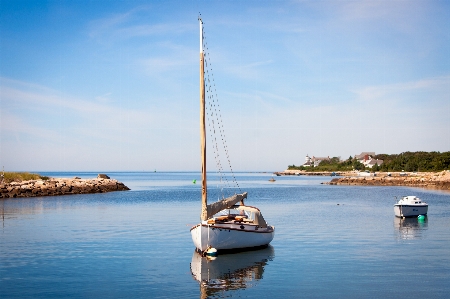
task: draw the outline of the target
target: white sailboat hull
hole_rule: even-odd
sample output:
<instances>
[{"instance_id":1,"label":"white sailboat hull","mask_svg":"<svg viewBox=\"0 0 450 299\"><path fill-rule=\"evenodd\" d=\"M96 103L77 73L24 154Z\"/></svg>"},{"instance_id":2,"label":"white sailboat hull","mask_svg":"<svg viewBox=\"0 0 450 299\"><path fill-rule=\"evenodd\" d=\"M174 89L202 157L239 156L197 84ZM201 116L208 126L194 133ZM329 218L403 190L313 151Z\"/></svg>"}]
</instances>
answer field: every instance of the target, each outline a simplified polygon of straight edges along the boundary
<instances>
[{"instance_id":1,"label":"white sailboat hull","mask_svg":"<svg viewBox=\"0 0 450 299\"><path fill-rule=\"evenodd\" d=\"M191 234L194 245L200 251L205 251L209 246L218 250L223 250L247 248L262 246L267 245L273 240L275 231L274 227L270 226L266 228L260 228L255 225L234 223L236 224L208 224L205 220L201 223L191 228Z\"/></svg>"}]
</instances>

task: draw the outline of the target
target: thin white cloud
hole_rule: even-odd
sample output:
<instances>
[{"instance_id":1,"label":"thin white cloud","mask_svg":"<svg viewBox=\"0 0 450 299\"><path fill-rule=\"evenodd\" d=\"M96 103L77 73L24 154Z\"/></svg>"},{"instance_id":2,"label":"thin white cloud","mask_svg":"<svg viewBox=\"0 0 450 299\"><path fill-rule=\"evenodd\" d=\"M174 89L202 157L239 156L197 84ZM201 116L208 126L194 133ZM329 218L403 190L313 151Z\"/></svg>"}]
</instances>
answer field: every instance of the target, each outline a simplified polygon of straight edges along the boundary
<instances>
[{"instance_id":1,"label":"thin white cloud","mask_svg":"<svg viewBox=\"0 0 450 299\"><path fill-rule=\"evenodd\" d=\"M137 13L150 9L146 6L140 6L131 9L126 12L122 13L118 13L105 18L95 20L91 21L90 25L90 29L89 36L93 38L99 37L112 30L133 19L133 18Z\"/></svg>"},{"instance_id":2,"label":"thin white cloud","mask_svg":"<svg viewBox=\"0 0 450 299\"><path fill-rule=\"evenodd\" d=\"M230 63L231 64L226 64L225 71L230 74L239 78L244 79L251 79L255 81L262 75L260 67L261 67L273 64L274 60L267 60L263 61L258 61L243 65L234 64Z\"/></svg>"},{"instance_id":3,"label":"thin white cloud","mask_svg":"<svg viewBox=\"0 0 450 299\"><path fill-rule=\"evenodd\" d=\"M110 96L111 98L112 92L108 92L108 93L95 97L97 101L101 102L102 103L106 103L111 101Z\"/></svg>"},{"instance_id":4,"label":"thin white cloud","mask_svg":"<svg viewBox=\"0 0 450 299\"><path fill-rule=\"evenodd\" d=\"M198 129L192 123L196 118L185 117L186 107L176 107L160 105L132 108L108 102L99 101L95 97L91 101L68 95L60 95L59 92L43 86L0 77L1 114L0 159L3 164L10 169L81 169L146 169L144 165L152 164L157 165L152 167L176 169L178 167L166 161L164 157L173 151L177 153L172 155L179 157L188 144L192 143L190 132L192 128ZM111 95L103 94L103 99ZM164 103L168 99L156 101Z\"/></svg>"},{"instance_id":5,"label":"thin white cloud","mask_svg":"<svg viewBox=\"0 0 450 299\"><path fill-rule=\"evenodd\" d=\"M117 132L122 132L128 129L138 128L144 126L148 126L161 120L159 111L152 112L143 110L134 110L112 105L105 99L111 95L109 93L97 98L95 102L66 95L59 95L58 92L38 85L15 81L13 87L9 86L7 82L14 82L8 79L1 78L0 83L2 102L2 130L14 132L23 127L23 132L32 132L43 122L33 123L34 120L27 116L27 112L39 119L48 116L54 117L54 121L61 118L65 121L71 121L72 129L69 124L66 130L77 130L80 128L90 128L82 134L93 134L101 137L114 139L114 133L103 130L111 127ZM47 132L52 129L48 127L42 127ZM6 119L15 120L10 122L3 122Z\"/></svg>"},{"instance_id":6,"label":"thin white cloud","mask_svg":"<svg viewBox=\"0 0 450 299\"><path fill-rule=\"evenodd\" d=\"M146 73L152 75L159 75L168 71L171 71L182 65L186 64L185 63L184 61L176 61L170 58L163 58L159 57L161 58L153 58L147 59L141 62L141 63L144 67Z\"/></svg>"},{"instance_id":7,"label":"thin white cloud","mask_svg":"<svg viewBox=\"0 0 450 299\"><path fill-rule=\"evenodd\" d=\"M53 130L37 127L27 122L22 118L12 114L2 112L1 121L0 120L2 135L2 139L11 139L11 138L17 142L21 142L22 136L32 135L37 139L44 141L55 141L54 134Z\"/></svg>"},{"instance_id":8,"label":"thin white cloud","mask_svg":"<svg viewBox=\"0 0 450 299\"><path fill-rule=\"evenodd\" d=\"M180 34L187 31L191 31L195 27L190 24L155 24L153 25L145 24L143 25L129 26L122 28L117 28L114 34L115 36L120 37L124 39L141 36L160 35L169 34L167 33L174 34Z\"/></svg>"},{"instance_id":9,"label":"thin white cloud","mask_svg":"<svg viewBox=\"0 0 450 299\"><path fill-rule=\"evenodd\" d=\"M242 68L247 68L249 69L254 68L265 65L271 64L275 61L271 60L267 60L265 61L261 61L255 62L248 64L242 66Z\"/></svg>"},{"instance_id":10,"label":"thin white cloud","mask_svg":"<svg viewBox=\"0 0 450 299\"><path fill-rule=\"evenodd\" d=\"M442 77L427 78L409 82L372 86L368 86L353 90L356 95L358 100L368 102L375 101L392 101L405 99L398 95L408 96L411 91L425 90L435 95L437 94L448 98L448 86L450 86L450 76L440 76ZM445 100L441 98L436 98L433 100Z\"/></svg>"},{"instance_id":11,"label":"thin white cloud","mask_svg":"<svg viewBox=\"0 0 450 299\"><path fill-rule=\"evenodd\" d=\"M195 24L185 24L173 22L171 23L155 23L151 17L151 6L139 6L121 14L116 14L110 17L92 21L90 22L88 35L92 38L102 41L107 41L112 42L130 39L130 38L156 35L161 36L175 34L181 34L187 31L192 31L196 28Z\"/></svg>"},{"instance_id":12,"label":"thin white cloud","mask_svg":"<svg viewBox=\"0 0 450 299\"><path fill-rule=\"evenodd\" d=\"M406 8L412 5L406 1L375 1L334 1L327 3L337 10L339 14L342 19L351 20L355 20L355 19L368 21L374 19L383 19L391 16L395 16L402 11L404 12Z\"/></svg>"},{"instance_id":13,"label":"thin white cloud","mask_svg":"<svg viewBox=\"0 0 450 299\"><path fill-rule=\"evenodd\" d=\"M286 104L293 104L294 102L293 100L284 96L277 94L270 93L266 92L258 92L258 93L261 97L270 101L271 103L276 104L281 103L279 102Z\"/></svg>"}]
</instances>

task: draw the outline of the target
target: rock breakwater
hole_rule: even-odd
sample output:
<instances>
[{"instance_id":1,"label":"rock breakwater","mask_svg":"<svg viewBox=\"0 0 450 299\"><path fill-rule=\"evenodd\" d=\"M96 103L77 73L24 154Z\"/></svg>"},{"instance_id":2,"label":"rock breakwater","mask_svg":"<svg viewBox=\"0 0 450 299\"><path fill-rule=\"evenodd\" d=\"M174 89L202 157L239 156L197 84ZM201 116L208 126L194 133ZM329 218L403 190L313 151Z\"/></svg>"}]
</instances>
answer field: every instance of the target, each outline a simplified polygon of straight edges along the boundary
<instances>
[{"instance_id":1,"label":"rock breakwater","mask_svg":"<svg viewBox=\"0 0 450 299\"><path fill-rule=\"evenodd\" d=\"M58 178L52 178L48 180L34 180L19 182L15 182L0 184L0 198L32 197L45 196L51 196L75 194L79 194L100 193L116 191L125 191L130 189L122 183L114 179L106 179L102 178L88 179L72 178L74 179Z\"/></svg>"},{"instance_id":2,"label":"rock breakwater","mask_svg":"<svg viewBox=\"0 0 450 299\"><path fill-rule=\"evenodd\" d=\"M326 171L316 172L300 170L287 170L279 172L274 172L275 175L280 176L288 176L292 175L303 176L337 176L346 175L344 174L348 172L338 172Z\"/></svg>"},{"instance_id":3,"label":"rock breakwater","mask_svg":"<svg viewBox=\"0 0 450 299\"><path fill-rule=\"evenodd\" d=\"M347 176L333 179L329 182L323 184L336 185L356 185L379 186L405 186L431 188L445 190L450 190L450 171L443 171L436 173L392 173L389 175L386 173L378 173L374 176L367 177L361 176Z\"/></svg>"}]
</instances>

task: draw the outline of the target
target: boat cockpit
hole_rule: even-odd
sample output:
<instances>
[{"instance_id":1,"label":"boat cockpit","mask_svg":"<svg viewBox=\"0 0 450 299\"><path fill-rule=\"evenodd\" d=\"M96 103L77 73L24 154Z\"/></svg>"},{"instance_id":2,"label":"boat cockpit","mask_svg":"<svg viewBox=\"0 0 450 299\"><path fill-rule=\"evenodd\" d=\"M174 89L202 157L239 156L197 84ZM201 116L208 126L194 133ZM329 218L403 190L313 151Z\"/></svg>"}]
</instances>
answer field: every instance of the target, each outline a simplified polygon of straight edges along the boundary
<instances>
[{"instance_id":1,"label":"boat cockpit","mask_svg":"<svg viewBox=\"0 0 450 299\"><path fill-rule=\"evenodd\" d=\"M259 209L254 207L242 205L235 205L230 208L222 210L209 219L207 224L232 222L237 223L247 223L256 225L262 228L267 227L267 224L261 213Z\"/></svg>"}]
</instances>

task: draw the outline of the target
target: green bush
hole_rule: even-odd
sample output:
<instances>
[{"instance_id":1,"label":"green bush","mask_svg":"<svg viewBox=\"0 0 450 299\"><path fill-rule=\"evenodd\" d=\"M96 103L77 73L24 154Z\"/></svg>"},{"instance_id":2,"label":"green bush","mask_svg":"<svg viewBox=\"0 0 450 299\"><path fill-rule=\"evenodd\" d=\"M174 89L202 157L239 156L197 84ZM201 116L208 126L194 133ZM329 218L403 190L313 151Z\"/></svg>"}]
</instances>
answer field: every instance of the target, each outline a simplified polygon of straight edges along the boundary
<instances>
[{"instance_id":1,"label":"green bush","mask_svg":"<svg viewBox=\"0 0 450 299\"><path fill-rule=\"evenodd\" d=\"M385 154L379 154L372 158L383 160L383 164L375 167L369 170L376 171L393 171L397 172L404 171L412 172L414 171L429 172L446 170L450 170L450 152L403 152L405 153L391 155ZM347 160L341 161L336 157L323 161L316 167L307 167L291 165L287 169L300 170L315 171L319 172L324 171L348 171L353 169L363 171L365 170L365 166L354 158L350 156Z\"/></svg>"},{"instance_id":2,"label":"green bush","mask_svg":"<svg viewBox=\"0 0 450 299\"><path fill-rule=\"evenodd\" d=\"M384 161L380 168L383 171L406 171L410 172L415 171L427 172L447 170L450 169L450 152L406 152L396 155L388 155L384 154L380 155L376 155L375 158L380 159Z\"/></svg>"},{"instance_id":3,"label":"green bush","mask_svg":"<svg viewBox=\"0 0 450 299\"><path fill-rule=\"evenodd\" d=\"M4 174L3 183L20 182L30 180L37 180L41 179L43 180L47 180L50 178L36 174L25 172L5 172Z\"/></svg>"}]
</instances>

